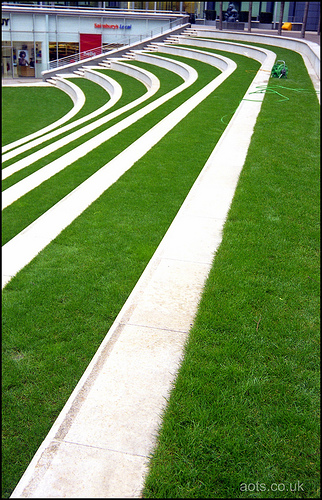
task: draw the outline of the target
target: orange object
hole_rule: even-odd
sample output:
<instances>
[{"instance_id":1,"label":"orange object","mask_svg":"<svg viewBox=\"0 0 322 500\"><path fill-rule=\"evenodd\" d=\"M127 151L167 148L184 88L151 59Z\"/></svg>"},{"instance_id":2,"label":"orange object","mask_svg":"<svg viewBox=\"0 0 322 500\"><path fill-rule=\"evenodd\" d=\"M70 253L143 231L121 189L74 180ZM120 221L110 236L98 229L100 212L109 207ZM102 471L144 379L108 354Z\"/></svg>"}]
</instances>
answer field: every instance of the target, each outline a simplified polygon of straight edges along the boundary
<instances>
[{"instance_id":1,"label":"orange object","mask_svg":"<svg viewBox=\"0 0 322 500\"><path fill-rule=\"evenodd\" d=\"M291 31L292 29L292 23L286 22L282 25L282 29L285 30Z\"/></svg>"}]
</instances>

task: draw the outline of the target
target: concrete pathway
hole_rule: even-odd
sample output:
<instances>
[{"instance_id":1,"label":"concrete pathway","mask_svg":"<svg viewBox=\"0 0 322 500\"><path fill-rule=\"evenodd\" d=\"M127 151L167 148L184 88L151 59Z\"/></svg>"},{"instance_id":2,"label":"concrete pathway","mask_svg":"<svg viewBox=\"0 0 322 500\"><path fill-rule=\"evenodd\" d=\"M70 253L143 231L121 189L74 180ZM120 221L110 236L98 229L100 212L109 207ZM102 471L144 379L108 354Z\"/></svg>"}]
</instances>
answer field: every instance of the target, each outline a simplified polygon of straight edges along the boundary
<instances>
[{"instance_id":1,"label":"concrete pathway","mask_svg":"<svg viewBox=\"0 0 322 500\"><path fill-rule=\"evenodd\" d=\"M256 120L264 94L252 94L256 87L267 83L275 55L268 52L267 60L257 74L246 95L202 171L161 243L49 433L37 452L13 493L12 498L122 498L139 497L147 469L148 458L154 446L156 433L161 420L162 412L181 359L182 351L197 309L200 296L216 250L220 244L223 225L244 163ZM201 91L194 99L199 100L204 96Z\"/></svg>"}]
</instances>

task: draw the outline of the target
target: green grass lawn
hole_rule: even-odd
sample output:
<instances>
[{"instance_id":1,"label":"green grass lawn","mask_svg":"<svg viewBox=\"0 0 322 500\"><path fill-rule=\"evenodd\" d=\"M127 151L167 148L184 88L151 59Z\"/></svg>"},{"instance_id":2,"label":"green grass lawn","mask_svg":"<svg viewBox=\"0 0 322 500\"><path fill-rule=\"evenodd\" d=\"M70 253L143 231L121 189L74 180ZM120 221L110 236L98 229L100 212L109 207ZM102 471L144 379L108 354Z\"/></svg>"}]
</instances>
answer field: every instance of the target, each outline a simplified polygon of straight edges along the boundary
<instances>
[{"instance_id":1,"label":"green grass lawn","mask_svg":"<svg viewBox=\"0 0 322 500\"><path fill-rule=\"evenodd\" d=\"M285 49L275 48L277 59L288 61L289 79L271 80L270 87L288 97L287 101L279 102L280 96L272 92L267 93L224 230L222 243L216 255L186 347L184 359L165 412L156 450L152 457L143 497L150 498L320 498L319 453L319 315L320 311L319 240L319 185L319 105L300 55Z\"/></svg>"},{"instance_id":2,"label":"green grass lawn","mask_svg":"<svg viewBox=\"0 0 322 500\"><path fill-rule=\"evenodd\" d=\"M143 128L148 129L158 120L158 116L152 117L148 116L145 125L141 122L141 129L135 124L108 141L108 146L104 143L84 157L79 159L59 173L22 197L13 204L3 210L2 215L3 228L2 233L2 245L8 241L66 195L120 152L142 133ZM77 146L116 123L121 119L131 114L132 110L78 139L41 159L3 180L2 185L4 190L16 182L58 158L64 153L72 150ZM124 94L113 110L125 105L142 95L143 84L131 77L112 71L108 71L125 86ZM170 72L172 78L169 78L169 72L158 67L156 71L163 82L159 92L152 98L153 100L168 92L182 83L182 78Z\"/></svg>"},{"instance_id":3,"label":"green grass lawn","mask_svg":"<svg viewBox=\"0 0 322 500\"><path fill-rule=\"evenodd\" d=\"M8 495L19 479L99 345L158 245L225 127L219 119L225 110L232 113L252 79L251 75L236 71L233 80L224 89L220 88L189 115L114 185L94 203L7 285L3 292L3 436L4 497ZM215 69L203 64L191 61L200 71L200 80L197 89L218 74ZM134 127L123 148L151 126L151 117L146 117L139 130ZM27 214L43 204L40 189L39 194L20 214ZM171 104L167 103L165 109L152 117L155 123L181 102L177 99ZM109 140L107 149L104 145L95 152L103 156L103 164L112 147ZM75 178L83 171L86 176L92 167L85 159ZM52 181L52 190L60 189L66 183L54 177ZM237 83L238 91L232 103L228 96ZM213 124L205 133L200 126L206 120ZM241 57L249 67L258 67L258 63ZM12 455L19 455L19 460L12 462ZM187 147L180 148L184 136ZM4 230L11 226L7 218ZM221 100L221 108L216 107L217 100ZM167 86L171 85L167 71ZM21 217L17 216L12 221L19 221ZM20 422L28 422L23 427ZM182 99L188 96L187 91Z\"/></svg>"},{"instance_id":4,"label":"green grass lawn","mask_svg":"<svg viewBox=\"0 0 322 500\"><path fill-rule=\"evenodd\" d=\"M144 492L146 497L221 497L250 496L239 491L240 483L301 481L310 493L316 493L317 425L316 333L319 316L318 231L318 105L300 56L278 48L278 58L286 58L296 70L283 84L310 88L311 93L289 92L291 100L279 104L277 94L267 94L222 240L201 303L200 312L192 329L183 365L170 400ZM238 70L125 174L49 245L7 285L3 292L3 497L9 496L70 394L158 245L225 127L223 117L231 117L259 65L243 56L230 55L238 64ZM69 190L82 171L85 178L110 153L110 142L95 151L93 162L84 161L75 169L53 178L51 186L42 200L40 188L12 219L5 219L4 230L39 205L44 210L56 201L51 192L67 183ZM179 97L142 121L140 127L127 132L125 146L180 103ZM202 72L198 85L204 84L216 71L187 59ZM294 121L294 109L307 120ZM181 96L186 99L197 86ZM63 195L56 190L57 200Z\"/></svg>"},{"instance_id":5,"label":"green grass lawn","mask_svg":"<svg viewBox=\"0 0 322 500\"><path fill-rule=\"evenodd\" d=\"M2 146L6 145L37 131L49 125L62 117L70 111L73 107L73 102L67 94L59 89L54 87L50 88L44 87L8 87L4 86L2 89ZM35 112L37 117L35 121Z\"/></svg>"},{"instance_id":6,"label":"green grass lawn","mask_svg":"<svg viewBox=\"0 0 322 500\"><path fill-rule=\"evenodd\" d=\"M76 115L57 128L60 129L66 125L75 122L97 110L110 100L109 94L99 85L89 80L82 78L68 78L68 80L78 86L83 92L86 98L85 102L83 106ZM118 102L114 105L112 110L105 111L104 116L134 100L136 96L138 97L142 95L146 92L146 88L142 83L130 76L114 72L110 70L106 71L96 70L100 73L112 75L116 79L123 89L122 95ZM69 131L62 133L51 139L46 140L37 146L32 147L26 152L18 155L2 163L2 169L33 153L39 150L63 137L68 135L95 121L99 117L95 117L75 127ZM17 175L22 178L24 174L20 172L15 176L12 176L3 183L3 189L12 183L17 182ZM10 99L6 107L11 107ZM53 110L57 104L52 102ZM11 113L14 113L14 107Z\"/></svg>"}]
</instances>

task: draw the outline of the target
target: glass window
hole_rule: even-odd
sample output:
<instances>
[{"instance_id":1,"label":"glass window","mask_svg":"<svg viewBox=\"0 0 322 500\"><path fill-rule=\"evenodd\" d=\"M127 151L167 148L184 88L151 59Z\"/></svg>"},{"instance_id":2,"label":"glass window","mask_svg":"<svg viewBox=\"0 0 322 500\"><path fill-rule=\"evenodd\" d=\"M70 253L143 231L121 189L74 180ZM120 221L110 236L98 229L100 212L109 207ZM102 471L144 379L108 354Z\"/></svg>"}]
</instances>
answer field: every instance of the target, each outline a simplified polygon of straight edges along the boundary
<instances>
[{"instance_id":1,"label":"glass window","mask_svg":"<svg viewBox=\"0 0 322 500\"><path fill-rule=\"evenodd\" d=\"M35 67L34 46L33 42L22 42L13 42L13 55L14 77L35 77Z\"/></svg>"},{"instance_id":2,"label":"glass window","mask_svg":"<svg viewBox=\"0 0 322 500\"><path fill-rule=\"evenodd\" d=\"M33 62L35 69L35 77L38 78L42 78L41 72L47 68L43 68L42 63L42 42L36 42L35 45L35 55L33 48L31 52L33 60L31 63L32 64Z\"/></svg>"},{"instance_id":3,"label":"glass window","mask_svg":"<svg viewBox=\"0 0 322 500\"><path fill-rule=\"evenodd\" d=\"M79 53L79 43L69 42L58 42L57 44L54 42L50 42L49 45L49 60L52 61L66 57L75 54Z\"/></svg>"},{"instance_id":4,"label":"glass window","mask_svg":"<svg viewBox=\"0 0 322 500\"><path fill-rule=\"evenodd\" d=\"M5 78L11 78L32 77L41 78L41 72L45 69L42 65L42 42L32 42L14 41L12 46L10 46L10 42L3 42L2 51L2 76Z\"/></svg>"}]
</instances>

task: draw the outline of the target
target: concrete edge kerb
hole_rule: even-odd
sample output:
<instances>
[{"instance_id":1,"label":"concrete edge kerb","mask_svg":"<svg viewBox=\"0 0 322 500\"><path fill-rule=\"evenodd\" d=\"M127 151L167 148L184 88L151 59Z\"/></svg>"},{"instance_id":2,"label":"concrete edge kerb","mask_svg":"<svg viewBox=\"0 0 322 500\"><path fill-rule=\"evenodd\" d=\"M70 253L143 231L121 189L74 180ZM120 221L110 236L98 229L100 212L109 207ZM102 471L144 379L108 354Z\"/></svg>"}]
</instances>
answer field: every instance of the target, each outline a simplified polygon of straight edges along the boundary
<instances>
[{"instance_id":1,"label":"concrete edge kerb","mask_svg":"<svg viewBox=\"0 0 322 500\"><path fill-rule=\"evenodd\" d=\"M232 66L232 60L223 56L216 54L207 53L207 52L196 49L188 48L176 47L165 42L155 44L156 49L160 52L181 56L201 61L217 68L221 70L221 71L225 71Z\"/></svg>"},{"instance_id":2,"label":"concrete edge kerb","mask_svg":"<svg viewBox=\"0 0 322 500\"><path fill-rule=\"evenodd\" d=\"M82 91L76 86L70 82L65 82L67 81L60 78L57 81L57 86L63 91L69 95L73 102L73 108L66 114L61 118L53 123L34 133L24 137L5 146L1 149L4 153L12 149L36 138L48 132L61 125L70 119L78 113L83 106L85 102L85 97Z\"/></svg>"},{"instance_id":3,"label":"concrete edge kerb","mask_svg":"<svg viewBox=\"0 0 322 500\"><path fill-rule=\"evenodd\" d=\"M103 78L95 78L95 74L100 77L100 73L87 69L83 76L102 86L110 95L110 100L100 108L85 116L69 124L51 132L48 132L41 136L27 143L13 149L2 156L2 161L4 162L26 151L67 131L85 122L106 111L113 106L120 98L122 94L122 88L115 80L105 75L102 75ZM7 177L6 168L3 168L3 178ZM68 78L66 74L64 78ZM74 75L70 76L74 78Z\"/></svg>"},{"instance_id":4,"label":"concrete edge kerb","mask_svg":"<svg viewBox=\"0 0 322 500\"><path fill-rule=\"evenodd\" d=\"M137 67L127 64L123 61L117 59L113 59L109 61L110 65L110 69L126 74L135 78L142 82L148 89L152 89L156 84L160 87L160 82L158 78L151 72L142 68Z\"/></svg>"},{"instance_id":5,"label":"concrete edge kerb","mask_svg":"<svg viewBox=\"0 0 322 500\"><path fill-rule=\"evenodd\" d=\"M309 59L311 64L315 71L318 78L320 78L320 46L313 42L307 40L295 38L278 36L279 35L270 35L259 33L253 33L253 34L228 31L224 32L197 28L191 28L192 31L200 36L205 36L206 32L208 37L219 38L226 38L235 40L255 42L283 47L298 52L302 55L305 54Z\"/></svg>"},{"instance_id":6,"label":"concrete edge kerb","mask_svg":"<svg viewBox=\"0 0 322 500\"><path fill-rule=\"evenodd\" d=\"M84 78L94 82L103 88L107 91L111 99L113 99L118 90L122 95L122 89L120 85L116 81L105 75L94 70L95 69L84 67Z\"/></svg>"},{"instance_id":7,"label":"concrete edge kerb","mask_svg":"<svg viewBox=\"0 0 322 500\"><path fill-rule=\"evenodd\" d=\"M52 78L55 81L55 85L63 91L70 96L76 106L79 105L79 111L84 104L85 102L85 96L83 92L78 86L59 75L56 76Z\"/></svg>"},{"instance_id":8,"label":"concrete edge kerb","mask_svg":"<svg viewBox=\"0 0 322 500\"><path fill-rule=\"evenodd\" d=\"M93 68L89 68L84 69L84 78L85 78L99 85L107 91L111 99L105 104L96 110L82 118L76 121L72 124L70 124L71 128L76 126L89 120L99 115L115 105L121 97L123 92L121 85L117 81L112 78L108 76L98 72Z\"/></svg>"},{"instance_id":9,"label":"concrete edge kerb","mask_svg":"<svg viewBox=\"0 0 322 500\"><path fill-rule=\"evenodd\" d=\"M152 258L117 317L93 358L84 373L64 408L30 463L28 468L11 497L14 498L21 497L32 480L38 481L40 478L33 475L39 461L46 448L53 442L60 444L57 440L61 427L71 414L74 399L79 396L83 388L85 394L97 377L97 373L105 362L104 357L106 357L109 346L113 341L117 342L120 331L124 329L129 317L134 309L153 273L164 254L167 243L168 234L173 231L178 219L176 217ZM202 190L198 191L202 182L207 184L209 170L213 176L215 165L220 165L224 160L226 172L229 162L234 172L234 186L237 184L239 173L244 163L244 159L247 152L252 132L261 104L264 95L260 95L256 102L242 101L236 113L233 117L198 178L188 195L180 210L180 215L184 212L192 197L199 191L199 196L203 197ZM236 137L236 133L242 133L245 129L245 119L249 122L248 137L246 142L238 143L239 153L231 148L231 139ZM249 92L255 85L264 83L268 77L262 70L256 76L245 96L249 97ZM276 55L268 56L266 68L273 65ZM234 188L231 194L230 201L226 209L226 214L222 218L221 222L223 226L234 191ZM230 151L228 165L226 160L227 150ZM238 166L237 173L235 172L236 154ZM208 269L212 266L210 260ZM210 197L214 199L213 192ZM51 467L51 461L47 467ZM80 408L76 408L77 413ZM64 428L63 433L67 432Z\"/></svg>"}]
</instances>

